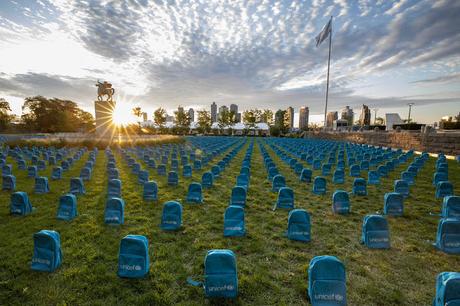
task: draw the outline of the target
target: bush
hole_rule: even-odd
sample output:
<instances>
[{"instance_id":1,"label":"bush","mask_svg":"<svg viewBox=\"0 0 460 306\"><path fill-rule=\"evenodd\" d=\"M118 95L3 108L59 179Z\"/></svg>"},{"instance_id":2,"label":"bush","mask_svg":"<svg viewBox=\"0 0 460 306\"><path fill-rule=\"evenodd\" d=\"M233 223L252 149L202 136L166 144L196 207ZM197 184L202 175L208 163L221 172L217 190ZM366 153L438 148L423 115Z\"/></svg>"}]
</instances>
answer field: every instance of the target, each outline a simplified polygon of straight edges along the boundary
<instances>
[{"instance_id":1,"label":"bush","mask_svg":"<svg viewBox=\"0 0 460 306\"><path fill-rule=\"evenodd\" d=\"M456 130L460 129L460 122L446 121L441 121L439 127L441 128L439 129L452 130Z\"/></svg>"},{"instance_id":2,"label":"bush","mask_svg":"<svg viewBox=\"0 0 460 306\"><path fill-rule=\"evenodd\" d=\"M420 131L423 126L425 126L425 124L410 123L408 124L397 124L393 125L393 129L397 129L395 128L400 127L402 131L403 130L415 130Z\"/></svg>"}]
</instances>

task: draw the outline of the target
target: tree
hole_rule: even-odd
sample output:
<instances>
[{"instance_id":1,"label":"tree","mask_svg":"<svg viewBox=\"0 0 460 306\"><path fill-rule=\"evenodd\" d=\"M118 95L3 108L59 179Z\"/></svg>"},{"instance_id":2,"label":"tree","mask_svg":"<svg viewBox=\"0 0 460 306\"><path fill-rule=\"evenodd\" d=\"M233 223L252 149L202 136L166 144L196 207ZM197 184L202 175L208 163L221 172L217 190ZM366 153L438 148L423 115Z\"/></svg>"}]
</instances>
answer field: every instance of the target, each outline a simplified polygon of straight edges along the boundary
<instances>
[{"instance_id":1,"label":"tree","mask_svg":"<svg viewBox=\"0 0 460 306\"><path fill-rule=\"evenodd\" d=\"M281 131L279 132L283 134L287 133L289 128L288 127L285 120L286 112L286 110L278 110L275 114L275 126Z\"/></svg>"},{"instance_id":2,"label":"tree","mask_svg":"<svg viewBox=\"0 0 460 306\"><path fill-rule=\"evenodd\" d=\"M7 129L12 120L13 120L14 116L9 114L9 113L11 110L9 103L9 102L4 99L5 98L0 98L0 131Z\"/></svg>"},{"instance_id":3,"label":"tree","mask_svg":"<svg viewBox=\"0 0 460 306\"><path fill-rule=\"evenodd\" d=\"M200 110L202 111L198 111L198 129L200 133L209 133L209 132L211 129L211 117L210 112L205 110Z\"/></svg>"},{"instance_id":4,"label":"tree","mask_svg":"<svg viewBox=\"0 0 460 306\"><path fill-rule=\"evenodd\" d=\"M237 123L238 119L237 121L237 113L234 111L230 111L228 114L228 121L230 125L234 125L233 124Z\"/></svg>"},{"instance_id":5,"label":"tree","mask_svg":"<svg viewBox=\"0 0 460 306\"><path fill-rule=\"evenodd\" d=\"M272 125L273 125L273 111L269 109L264 109L261 114L260 122L264 122L268 124L269 126Z\"/></svg>"},{"instance_id":6,"label":"tree","mask_svg":"<svg viewBox=\"0 0 460 306\"><path fill-rule=\"evenodd\" d=\"M222 132L224 128L230 125L230 112L227 110L225 109L220 112L219 113L218 124L219 128L221 131Z\"/></svg>"},{"instance_id":7,"label":"tree","mask_svg":"<svg viewBox=\"0 0 460 306\"><path fill-rule=\"evenodd\" d=\"M191 119L187 111L186 113L183 108L179 107L177 111L174 112L175 118L175 122L177 130L177 132L183 134L190 129Z\"/></svg>"},{"instance_id":8,"label":"tree","mask_svg":"<svg viewBox=\"0 0 460 306\"><path fill-rule=\"evenodd\" d=\"M165 123L166 123L167 114L166 110L160 107L154 111L154 123L159 127L161 131L163 131Z\"/></svg>"},{"instance_id":9,"label":"tree","mask_svg":"<svg viewBox=\"0 0 460 306\"><path fill-rule=\"evenodd\" d=\"M132 112L136 117L140 118L142 115L142 111L141 107L137 106L138 107L134 107L132 110Z\"/></svg>"},{"instance_id":10,"label":"tree","mask_svg":"<svg viewBox=\"0 0 460 306\"><path fill-rule=\"evenodd\" d=\"M256 111L252 109L251 110L247 110L243 112L243 120L244 124L250 127L255 127L256 122L257 120L256 115Z\"/></svg>"},{"instance_id":11,"label":"tree","mask_svg":"<svg viewBox=\"0 0 460 306\"><path fill-rule=\"evenodd\" d=\"M49 99L42 96L27 97L22 107L23 113L21 117L22 123L26 130L31 131L52 133L61 132L76 132L81 130L86 131L91 131L94 127L94 119L91 114L79 108L75 102L68 100L63 100L56 98Z\"/></svg>"},{"instance_id":12,"label":"tree","mask_svg":"<svg viewBox=\"0 0 460 306\"><path fill-rule=\"evenodd\" d=\"M377 125L383 125L385 124L385 120L381 117L377 117L376 119L375 117L374 124Z\"/></svg>"}]
</instances>

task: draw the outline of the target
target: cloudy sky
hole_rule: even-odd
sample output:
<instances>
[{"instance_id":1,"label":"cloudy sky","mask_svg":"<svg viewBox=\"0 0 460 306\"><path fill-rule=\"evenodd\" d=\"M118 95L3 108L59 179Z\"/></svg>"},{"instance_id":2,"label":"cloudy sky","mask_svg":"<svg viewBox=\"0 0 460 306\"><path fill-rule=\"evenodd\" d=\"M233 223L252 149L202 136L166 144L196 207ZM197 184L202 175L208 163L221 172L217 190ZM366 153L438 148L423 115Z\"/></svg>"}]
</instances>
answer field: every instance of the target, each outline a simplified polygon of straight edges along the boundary
<instances>
[{"instance_id":1,"label":"cloudy sky","mask_svg":"<svg viewBox=\"0 0 460 306\"><path fill-rule=\"evenodd\" d=\"M378 116L388 112L399 112L404 119L407 115L407 103L414 102L413 117L416 121L431 123L446 115L456 115L460 109L460 0L397 1L379 0L246 1L202 0L121 0L107 1L85 0L64 1L30 0L0 0L0 96L10 101L15 112L20 114L24 97L34 95L72 99L91 112L96 91L95 83L98 79L111 81L116 90L116 102L141 106L151 114L159 105L171 110L180 105L207 109L214 100L218 105L236 103L242 110L253 107L277 109L292 106L297 110L301 106L309 106L311 114L320 116L324 111L325 86L328 46L327 41L317 48L314 39L331 15L334 16L331 67L331 88L329 110L339 110L346 105L352 106L358 114L362 103L378 109Z\"/></svg>"}]
</instances>

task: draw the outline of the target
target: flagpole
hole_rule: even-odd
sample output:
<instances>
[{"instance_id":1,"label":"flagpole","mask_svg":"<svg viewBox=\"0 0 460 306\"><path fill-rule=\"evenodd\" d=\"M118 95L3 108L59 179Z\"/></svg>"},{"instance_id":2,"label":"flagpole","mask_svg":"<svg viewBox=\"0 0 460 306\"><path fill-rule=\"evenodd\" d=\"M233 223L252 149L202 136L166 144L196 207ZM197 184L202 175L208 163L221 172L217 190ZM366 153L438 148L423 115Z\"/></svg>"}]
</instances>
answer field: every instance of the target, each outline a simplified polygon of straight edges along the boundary
<instances>
[{"instance_id":1,"label":"flagpole","mask_svg":"<svg viewBox=\"0 0 460 306\"><path fill-rule=\"evenodd\" d=\"M328 100L329 82L329 76L330 66L331 50L332 32L332 15L331 18L331 27L329 35L329 52L328 61L327 76L327 80L326 97L325 104L324 123L324 127L326 131L327 125L327 120L326 122L327 116L327 110Z\"/></svg>"}]
</instances>

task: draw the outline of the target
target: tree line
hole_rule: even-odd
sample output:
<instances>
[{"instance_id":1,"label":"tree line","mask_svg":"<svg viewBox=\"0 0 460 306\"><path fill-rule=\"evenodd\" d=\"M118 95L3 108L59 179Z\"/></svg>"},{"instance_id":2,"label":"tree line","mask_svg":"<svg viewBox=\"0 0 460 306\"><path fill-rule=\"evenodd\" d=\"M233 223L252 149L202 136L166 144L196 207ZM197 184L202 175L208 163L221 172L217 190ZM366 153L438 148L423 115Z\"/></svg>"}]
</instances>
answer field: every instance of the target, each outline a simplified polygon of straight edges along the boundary
<instances>
[{"instance_id":1,"label":"tree line","mask_svg":"<svg viewBox=\"0 0 460 306\"><path fill-rule=\"evenodd\" d=\"M258 123L266 123L270 128L271 135L278 135L288 133L289 129L285 110L278 110L274 116L272 109L259 109L255 108L244 111L241 118L247 130L251 128L255 128ZM174 127L170 129L166 129L167 113L165 109L161 107L154 111L153 118L156 128L150 127L144 128L144 132L161 133L185 134L189 132L191 123L191 119L188 113L181 106L174 113ZM220 131L221 132L225 129L231 129L234 124L238 123L238 113L225 109L218 114L217 121L218 128L212 128L212 120L210 111L206 110L201 110L197 111L196 128L198 132L203 134L212 133L216 134ZM135 107L132 111L134 115L140 118L143 114L141 107Z\"/></svg>"},{"instance_id":2,"label":"tree line","mask_svg":"<svg viewBox=\"0 0 460 306\"><path fill-rule=\"evenodd\" d=\"M22 113L20 117L11 114L11 110L10 103L3 98L0 98L0 132L34 132L47 133L70 132L90 132L94 131L95 123L93 115L79 108L77 103L70 100L65 100L57 98L47 98L42 96L26 97L22 109Z\"/></svg>"}]
</instances>

